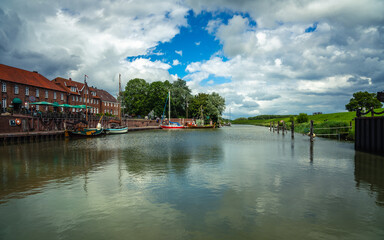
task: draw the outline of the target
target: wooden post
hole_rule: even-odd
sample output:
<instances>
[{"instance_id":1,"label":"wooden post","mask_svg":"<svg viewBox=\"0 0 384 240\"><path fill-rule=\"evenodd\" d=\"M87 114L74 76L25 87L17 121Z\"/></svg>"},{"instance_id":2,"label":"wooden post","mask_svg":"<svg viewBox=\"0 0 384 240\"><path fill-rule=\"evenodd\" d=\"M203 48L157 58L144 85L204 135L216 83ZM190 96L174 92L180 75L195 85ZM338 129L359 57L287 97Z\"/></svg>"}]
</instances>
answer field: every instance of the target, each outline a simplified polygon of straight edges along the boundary
<instances>
[{"instance_id":1,"label":"wooden post","mask_svg":"<svg viewBox=\"0 0 384 240\"><path fill-rule=\"evenodd\" d=\"M279 135L279 121L277 121L277 132Z\"/></svg>"},{"instance_id":2,"label":"wooden post","mask_svg":"<svg viewBox=\"0 0 384 240\"><path fill-rule=\"evenodd\" d=\"M291 138L294 139L294 120L292 120L291 129Z\"/></svg>"},{"instance_id":3,"label":"wooden post","mask_svg":"<svg viewBox=\"0 0 384 240\"><path fill-rule=\"evenodd\" d=\"M285 135L285 122L283 122L282 125L282 134Z\"/></svg>"},{"instance_id":4,"label":"wooden post","mask_svg":"<svg viewBox=\"0 0 384 240\"><path fill-rule=\"evenodd\" d=\"M272 124L270 121L270 126L269 130L272 131L271 127L272 128L271 124L272 126Z\"/></svg>"},{"instance_id":5,"label":"wooden post","mask_svg":"<svg viewBox=\"0 0 384 240\"><path fill-rule=\"evenodd\" d=\"M273 120L273 132L275 132L275 122Z\"/></svg>"},{"instance_id":6,"label":"wooden post","mask_svg":"<svg viewBox=\"0 0 384 240\"><path fill-rule=\"evenodd\" d=\"M374 109L375 108L371 107L371 117L374 117Z\"/></svg>"},{"instance_id":7,"label":"wooden post","mask_svg":"<svg viewBox=\"0 0 384 240\"><path fill-rule=\"evenodd\" d=\"M313 120L311 120L310 123L310 140L312 143L313 139Z\"/></svg>"}]
</instances>

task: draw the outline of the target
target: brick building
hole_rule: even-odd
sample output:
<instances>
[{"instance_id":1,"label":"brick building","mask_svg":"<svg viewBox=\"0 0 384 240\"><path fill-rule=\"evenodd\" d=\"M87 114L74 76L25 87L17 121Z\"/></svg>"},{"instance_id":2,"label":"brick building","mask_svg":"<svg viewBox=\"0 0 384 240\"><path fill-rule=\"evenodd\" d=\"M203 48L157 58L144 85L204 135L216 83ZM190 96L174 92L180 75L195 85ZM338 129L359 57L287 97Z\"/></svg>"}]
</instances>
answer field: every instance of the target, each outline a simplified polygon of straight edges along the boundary
<instances>
[{"instance_id":1,"label":"brick building","mask_svg":"<svg viewBox=\"0 0 384 240\"><path fill-rule=\"evenodd\" d=\"M62 104L66 103L66 92L61 88L37 72L35 71L32 72L9 66L0 64L0 68L1 104L1 111L4 112L10 109L17 110L24 108L30 108L29 103L43 101L54 103ZM53 110L53 107L43 106L36 105L36 109L42 111Z\"/></svg>"},{"instance_id":2,"label":"brick building","mask_svg":"<svg viewBox=\"0 0 384 240\"><path fill-rule=\"evenodd\" d=\"M71 79L66 79L58 77L51 81L40 74L36 72L32 72L0 64L0 75L1 97L0 101L1 111L4 112L10 109L17 110L23 108L31 109L30 103L43 101L53 103L75 105L85 105L90 106L89 112L94 113L109 113L113 115L119 115L120 105L114 97L106 91L89 86L86 81L83 83L74 81ZM46 111L55 109L51 106L36 105L36 110ZM69 108L70 111L77 112L83 110L78 108ZM64 111L64 108L60 107L58 111Z\"/></svg>"},{"instance_id":3,"label":"brick building","mask_svg":"<svg viewBox=\"0 0 384 240\"><path fill-rule=\"evenodd\" d=\"M100 89L96 89L97 96L98 95L101 99L102 103L101 110L102 108L102 113L107 113L118 116L121 108L120 103L110 94L104 90Z\"/></svg>"},{"instance_id":4,"label":"brick building","mask_svg":"<svg viewBox=\"0 0 384 240\"><path fill-rule=\"evenodd\" d=\"M67 93L67 100L68 104L73 105L86 105L92 107L89 111L96 114L101 112L101 101L100 97L96 94L96 89L92 87L89 87L87 83L82 83L74 81L70 78L66 79L59 77L52 80L52 81L64 89ZM74 113L80 110L80 109L71 108Z\"/></svg>"}]
</instances>

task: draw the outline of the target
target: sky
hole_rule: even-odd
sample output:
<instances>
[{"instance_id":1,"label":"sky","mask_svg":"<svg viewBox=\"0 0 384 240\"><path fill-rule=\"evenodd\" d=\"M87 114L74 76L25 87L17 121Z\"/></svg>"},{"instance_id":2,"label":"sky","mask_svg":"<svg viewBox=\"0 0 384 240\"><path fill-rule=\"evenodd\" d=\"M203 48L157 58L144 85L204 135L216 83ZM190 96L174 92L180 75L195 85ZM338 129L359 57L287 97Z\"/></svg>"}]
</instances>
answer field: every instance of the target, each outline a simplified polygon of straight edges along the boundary
<instances>
[{"instance_id":1,"label":"sky","mask_svg":"<svg viewBox=\"0 0 384 240\"><path fill-rule=\"evenodd\" d=\"M60 77L69 78L82 82L85 74L90 77L86 81L91 85L106 90L115 96L118 92L118 77L120 73L123 87L132 78L142 78L149 82L182 79L186 81L193 94L216 92L226 99L226 109L223 116L231 119L267 114L292 114L320 112L327 113L346 111L345 107L354 92L361 91L376 92L384 90L384 1L380 0L236 0L148 0L144 1L136 0L38 0L1 0L0 5L0 63L32 71L37 71L49 79Z\"/></svg>"}]
</instances>

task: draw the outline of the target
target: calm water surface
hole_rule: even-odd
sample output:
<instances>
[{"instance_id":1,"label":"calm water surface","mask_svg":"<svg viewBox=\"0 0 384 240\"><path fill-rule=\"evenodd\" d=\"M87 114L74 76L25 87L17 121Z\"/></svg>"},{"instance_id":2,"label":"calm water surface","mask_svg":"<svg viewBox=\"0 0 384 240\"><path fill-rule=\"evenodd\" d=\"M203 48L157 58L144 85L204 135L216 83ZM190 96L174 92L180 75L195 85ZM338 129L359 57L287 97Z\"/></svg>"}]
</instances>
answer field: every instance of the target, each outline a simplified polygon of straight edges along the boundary
<instances>
[{"instance_id":1,"label":"calm water surface","mask_svg":"<svg viewBox=\"0 0 384 240\"><path fill-rule=\"evenodd\" d=\"M0 239L233 239L384 239L384 158L354 151L353 144L317 138L312 146L307 136L297 135L293 141L289 134L285 136L272 133L266 128L250 126L234 126L212 130L196 130L131 132L123 135L107 136L95 139L64 140L4 146L0 146Z\"/></svg>"}]
</instances>

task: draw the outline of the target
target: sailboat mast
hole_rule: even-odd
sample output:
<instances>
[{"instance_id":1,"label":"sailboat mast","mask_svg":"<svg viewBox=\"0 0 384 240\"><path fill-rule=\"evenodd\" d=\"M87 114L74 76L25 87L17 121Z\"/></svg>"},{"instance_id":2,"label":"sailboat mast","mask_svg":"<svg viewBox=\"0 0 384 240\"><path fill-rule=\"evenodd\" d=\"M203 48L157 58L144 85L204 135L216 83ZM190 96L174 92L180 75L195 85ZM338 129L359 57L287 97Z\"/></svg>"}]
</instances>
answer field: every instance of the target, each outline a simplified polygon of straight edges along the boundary
<instances>
[{"instance_id":1,"label":"sailboat mast","mask_svg":"<svg viewBox=\"0 0 384 240\"><path fill-rule=\"evenodd\" d=\"M121 89L121 74L119 74L119 89L118 98L120 107L118 107L118 112L119 110L118 115L120 122L121 120L121 112L122 104Z\"/></svg>"},{"instance_id":2,"label":"sailboat mast","mask_svg":"<svg viewBox=\"0 0 384 240\"><path fill-rule=\"evenodd\" d=\"M169 119L168 123L170 126L170 114L171 108L170 104L171 100L170 91L169 92L169 110L168 114L169 116L168 121Z\"/></svg>"}]
</instances>

